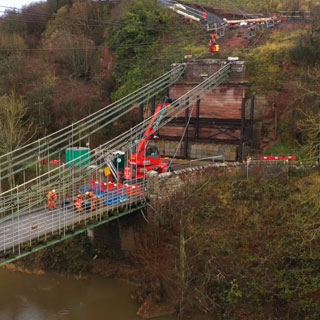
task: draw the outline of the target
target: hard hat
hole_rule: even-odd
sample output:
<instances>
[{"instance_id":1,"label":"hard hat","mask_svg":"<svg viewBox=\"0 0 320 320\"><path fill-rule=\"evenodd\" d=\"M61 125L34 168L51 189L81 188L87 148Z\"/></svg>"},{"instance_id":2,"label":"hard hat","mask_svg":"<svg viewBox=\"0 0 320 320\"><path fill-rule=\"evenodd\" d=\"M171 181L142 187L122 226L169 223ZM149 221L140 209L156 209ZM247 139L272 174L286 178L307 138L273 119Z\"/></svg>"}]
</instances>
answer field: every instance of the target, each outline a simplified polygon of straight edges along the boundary
<instances>
[{"instance_id":1,"label":"hard hat","mask_svg":"<svg viewBox=\"0 0 320 320\"><path fill-rule=\"evenodd\" d=\"M57 191L54 189L51 191L54 193Z\"/></svg>"},{"instance_id":2,"label":"hard hat","mask_svg":"<svg viewBox=\"0 0 320 320\"><path fill-rule=\"evenodd\" d=\"M84 193L87 195L90 193L88 192Z\"/></svg>"}]
</instances>

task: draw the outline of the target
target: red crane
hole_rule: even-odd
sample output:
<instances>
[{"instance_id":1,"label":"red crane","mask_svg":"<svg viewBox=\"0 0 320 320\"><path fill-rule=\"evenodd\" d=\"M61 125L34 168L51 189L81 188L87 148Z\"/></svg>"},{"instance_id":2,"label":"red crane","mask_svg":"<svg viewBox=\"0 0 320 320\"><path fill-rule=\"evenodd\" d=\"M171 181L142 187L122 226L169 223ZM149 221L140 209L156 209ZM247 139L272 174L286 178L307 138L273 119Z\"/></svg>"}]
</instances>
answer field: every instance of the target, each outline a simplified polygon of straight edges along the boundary
<instances>
[{"instance_id":1,"label":"red crane","mask_svg":"<svg viewBox=\"0 0 320 320\"><path fill-rule=\"evenodd\" d=\"M153 170L162 173L167 172L169 168L167 159L162 158L157 147L155 146L148 146L148 142L155 134L158 129L162 119L166 116L167 112L167 107L171 104L167 102L171 101L166 97L163 102L158 105L150 122L141 140L136 149L136 153L132 154L128 161L131 167L125 168L125 179L129 179L130 176L136 179L144 178L146 173Z\"/></svg>"}]
</instances>

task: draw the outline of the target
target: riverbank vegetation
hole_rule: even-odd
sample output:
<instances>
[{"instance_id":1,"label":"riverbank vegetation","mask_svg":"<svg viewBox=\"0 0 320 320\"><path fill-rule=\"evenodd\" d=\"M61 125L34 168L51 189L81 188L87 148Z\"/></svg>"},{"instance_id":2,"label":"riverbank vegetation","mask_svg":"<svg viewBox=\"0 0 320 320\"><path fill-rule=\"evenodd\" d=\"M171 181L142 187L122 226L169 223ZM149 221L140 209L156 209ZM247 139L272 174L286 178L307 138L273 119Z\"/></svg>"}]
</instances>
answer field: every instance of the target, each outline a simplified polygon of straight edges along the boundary
<instances>
[{"instance_id":1,"label":"riverbank vegetation","mask_svg":"<svg viewBox=\"0 0 320 320\"><path fill-rule=\"evenodd\" d=\"M157 219L152 218L153 223L147 225L140 237L138 249L134 256L134 261L140 266L146 285L146 294L149 290L157 301L172 301L179 315L186 315L196 310L212 315L217 319L317 319L320 312L319 289L320 236L319 229L320 203L320 178L319 171L296 176L265 179L220 178L214 175L194 184L186 182L185 187L169 196L168 200L160 203L150 215L156 215Z\"/></svg>"}]
</instances>

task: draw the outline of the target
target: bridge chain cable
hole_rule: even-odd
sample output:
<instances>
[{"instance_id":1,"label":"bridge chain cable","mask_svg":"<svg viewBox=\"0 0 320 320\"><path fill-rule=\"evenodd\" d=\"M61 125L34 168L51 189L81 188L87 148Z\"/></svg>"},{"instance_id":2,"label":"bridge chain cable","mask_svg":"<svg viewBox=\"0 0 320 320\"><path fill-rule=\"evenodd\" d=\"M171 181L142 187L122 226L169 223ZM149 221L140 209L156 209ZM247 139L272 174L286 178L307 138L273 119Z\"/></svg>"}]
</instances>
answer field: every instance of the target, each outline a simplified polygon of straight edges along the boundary
<instances>
[{"instance_id":1,"label":"bridge chain cable","mask_svg":"<svg viewBox=\"0 0 320 320\"><path fill-rule=\"evenodd\" d=\"M35 165L39 162L43 160L56 155L65 150L66 147L74 145L84 140L122 116L130 112L136 107L134 103L142 103L150 97L159 93L177 81L181 76L184 71L185 66L181 66L173 69L164 75L123 98L100 110L52 134L13 151L4 155L0 156L1 165L0 170L0 181L11 177L27 168ZM52 148L56 148L66 142L66 144L54 151L49 152ZM12 165L21 167L12 171Z\"/></svg>"},{"instance_id":2,"label":"bridge chain cable","mask_svg":"<svg viewBox=\"0 0 320 320\"><path fill-rule=\"evenodd\" d=\"M53 133L28 144L3 155L0 155L0 159L18 152L42 141L47 141L47 139L51 138L55 135L60 133L65 130L72 129L76 126L81 124L82 122L86 122L86 125L90 120L90 122L94 121L98 121L100 116L101 112L103 117L106 114L103 112L112 112L111 108L116 108L123 103L127 102L128 99L134 99L141 94L144 94L144 91L150 90L153 86L157 86L161 85L163 80L167 81L168 76L174 78L176 74L179 79L184 70L184 66L182 69L180 65L180 68L175 68L167 73L163 75L144 86L115 102L83 118L68 126L57 131ZM55 139L60 139L61 137L60 135Z\"/></svg>"}]
</instances>

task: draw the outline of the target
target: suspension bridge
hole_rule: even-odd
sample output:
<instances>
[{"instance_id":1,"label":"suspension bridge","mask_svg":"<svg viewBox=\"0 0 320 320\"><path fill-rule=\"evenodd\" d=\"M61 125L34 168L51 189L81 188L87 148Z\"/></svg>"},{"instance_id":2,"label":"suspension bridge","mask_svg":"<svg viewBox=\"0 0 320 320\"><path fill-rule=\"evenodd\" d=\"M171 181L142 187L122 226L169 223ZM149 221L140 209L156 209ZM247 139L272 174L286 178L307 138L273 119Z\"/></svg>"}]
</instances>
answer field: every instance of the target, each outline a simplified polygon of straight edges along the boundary
<instances>
[{"instance_id":1,"label":"suspension bridge","mask_svg":"<svg viewBox=\"0 0 320 320\"><path fill-rule=\"evenodd\" d=\"M113 165L117 152L122 151L126 164L132 156L138 144L150 123L156 119L157 129L162 127L183 111L194 106L205 93L219 86L227 80L233 66L232 61L221 61L218 71L208 76L200 83L178 99L168 104L166 108L152 115L118 136L66 162L65 155L66 149L88 145L93 135L130 113L136 107L147 103L153 98L163 95L169 87L181 79L187 64L174 65L171 70L153 81L116 102L58 131L4 155L0 157L0 266L11 262L108 222L146 207L148 200L148 182L146 177L127 181L127 183L119 183L119 167ZM96 198L95 208L89 200L84 200L83 210L76 210L73 201L79 192L84 193L89 190L94 190ZM58 195L57 206L52 210L47 209L47 195L49 189L55 189ZM108 165L116 178L111 181L103 172ZM57 164L53 169L49 159L55 159Z\"/></svg>"}]
</instances>

